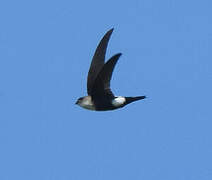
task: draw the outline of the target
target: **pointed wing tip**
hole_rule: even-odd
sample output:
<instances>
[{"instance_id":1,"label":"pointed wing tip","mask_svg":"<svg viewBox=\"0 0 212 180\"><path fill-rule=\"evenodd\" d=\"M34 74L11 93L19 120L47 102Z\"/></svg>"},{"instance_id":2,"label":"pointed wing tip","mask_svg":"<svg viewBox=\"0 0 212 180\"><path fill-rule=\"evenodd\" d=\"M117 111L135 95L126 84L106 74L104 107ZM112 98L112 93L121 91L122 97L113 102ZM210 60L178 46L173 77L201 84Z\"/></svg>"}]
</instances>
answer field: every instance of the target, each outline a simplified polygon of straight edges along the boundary
<instances>
[{"instance_id":1,"label":"pointed wing tip","mask_svg":"<svg viewBox=\"0 0 212 180\"><path fill-rule=\"evenodd\" d=\"M112 58L114 58L118 60L119 58L122 54L123 53L119 53L115 54Z\"/></svg>"},{"instance_id":2,"label":"pointed wing tip","mask_svg":"<svg viewBox=\"0 0 212 180\"><path fill-rule=\"evenodd\" d=\"M111 28L107 33L108 34L112 34L112 33L114 29L115 28Z\"/></svg>"},{"instance_id":3,"label":"pointed wing tip","mask_svg":"<svg viewBox=\"0 0 212 180\"><path fill-rule=\"evenodd\" d=\"M108 31L113 31L114 29L114 27L113 27Z\"/></svg>"}]
</instances>

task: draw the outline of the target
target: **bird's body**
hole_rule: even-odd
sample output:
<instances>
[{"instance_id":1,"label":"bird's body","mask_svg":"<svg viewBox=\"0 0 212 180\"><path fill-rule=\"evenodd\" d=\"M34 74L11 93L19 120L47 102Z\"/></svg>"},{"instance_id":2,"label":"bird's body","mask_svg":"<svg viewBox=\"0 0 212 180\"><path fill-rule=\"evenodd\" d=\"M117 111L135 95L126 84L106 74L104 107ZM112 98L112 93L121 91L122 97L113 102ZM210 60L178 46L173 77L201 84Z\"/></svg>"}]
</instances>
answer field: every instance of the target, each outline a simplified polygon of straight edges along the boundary
<instances>
[{"instance_id":1,"label":"bird's body","mask_svg":"<svg viewBox=\"0 0 212 180\"><path fill-rule=\"evenodd\" d=\"M80 102L78 102L78 105L86 109L90 110L103 111L108 110L112 110L122 106L125 102L126 101L124 97L116 97L113 99L104 98L96 100L97 101L93 101L91 96L85 96L85 98L84 96Z\"/></svg>"},{"instance_id":2,"label":"bird's body","mask_svg":"<svg viewBox=\"0 0 212 180\"><path fill-rule=\"evenodd\" d=\"M100 42L96 50L93 58L91 64L88 74L87 81L87 88L88 96L82 97L77 100L76 104L77 104L82 107L89 110L102 111L112 110L120 108L132 102L145 98L145 96L130 97L114 96L110 88L110 82L114 68L118 60L121 55L121 53L119 53L113 56L105 63L105 55L108 43L109 40L112 33L113 29L110 29L104 36Z\"/></svg>"},{"instance_id":3,"label":"bird's body","mask_svg":"<svg viewBox=\"0 0 212 180\"><path fill-rule=\"evenodd\" d=\"M82 107L89 110L102 111L112 110L117 109L123 107L128 104L135 101L146 98L144 97L146 96L130 97L121 97L123 96L114 97L113 99L103 98L96 101L93 101L91 96L86 96L81 98L78 100L77 104Z\"/></svg>"}]
</instances>

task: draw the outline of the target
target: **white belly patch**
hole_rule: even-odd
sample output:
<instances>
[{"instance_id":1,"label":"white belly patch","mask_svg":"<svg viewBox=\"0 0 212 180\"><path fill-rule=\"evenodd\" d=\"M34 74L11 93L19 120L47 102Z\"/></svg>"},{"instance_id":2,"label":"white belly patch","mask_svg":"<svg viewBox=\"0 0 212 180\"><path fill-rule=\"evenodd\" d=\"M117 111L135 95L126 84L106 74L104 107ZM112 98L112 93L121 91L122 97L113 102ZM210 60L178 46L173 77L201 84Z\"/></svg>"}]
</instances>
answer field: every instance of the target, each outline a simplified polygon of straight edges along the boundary
<instances>
[{"instance_id":1,"label":"white belly patch","mask_svg":"<svg viewBox=\"0 0 212 180\"><path fill-rule=\"evenodd\" d=\"M112 100L112 104L116 107L120 107L122 105L126 102L126 99L124 97L120 96L116 97L116 98Z\"/></svg>"}]
</instances>

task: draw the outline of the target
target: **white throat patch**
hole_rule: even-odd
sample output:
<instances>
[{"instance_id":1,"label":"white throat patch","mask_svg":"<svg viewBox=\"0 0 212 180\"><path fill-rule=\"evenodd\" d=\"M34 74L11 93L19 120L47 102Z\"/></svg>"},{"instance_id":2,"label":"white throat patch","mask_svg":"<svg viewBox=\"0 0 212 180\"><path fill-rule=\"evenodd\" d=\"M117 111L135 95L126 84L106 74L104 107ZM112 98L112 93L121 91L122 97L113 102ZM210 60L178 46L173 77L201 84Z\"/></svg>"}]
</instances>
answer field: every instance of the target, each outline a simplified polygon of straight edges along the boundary
<instances>
[{"instance_id":1,"label":"white throat patch","mask_svg":"<svg viewBox=\"0 0 212 180\"><path fill-rule=\"evenodd\" d=\"M112 100L112 104L116 107L119 107L123 105L126 101L126 99L124 97L120 96L116 97L116 98Z\"/></svg>"},{"instance_id":2,"label":"white throat patch","mask_svg":"<svg viewBox=\"0 0 212 180\"><path fill-rule=\"evenodd\" d=\"M94 105L90 96L87 96L83 98L81 102L80 102L77 104L83 108L90 110L95 110L95 109Z\"/></svg>"}]
</instances>

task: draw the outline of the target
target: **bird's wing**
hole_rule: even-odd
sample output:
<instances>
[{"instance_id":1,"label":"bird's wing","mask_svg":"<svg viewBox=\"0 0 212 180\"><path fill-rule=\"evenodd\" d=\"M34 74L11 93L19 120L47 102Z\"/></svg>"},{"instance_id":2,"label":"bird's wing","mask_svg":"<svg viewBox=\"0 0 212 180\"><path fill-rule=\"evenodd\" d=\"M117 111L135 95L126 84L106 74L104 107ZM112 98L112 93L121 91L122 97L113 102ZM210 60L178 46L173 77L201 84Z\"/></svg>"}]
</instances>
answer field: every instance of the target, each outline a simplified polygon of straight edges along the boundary
<instances>
[{"instance_id":1,"label":"bird's wing","mask_svg":"<svg viewBox=\"0 0 212 180\"><path fill-rule=\"evenodd\" d=\"M110 88L110 82L114 68L118 60L121 55L121 53L119 53L110 58L107 62L103 67L99 73L95 81L91 92L91 96L95 99L96 98L101 98L106 96L106 97L110 98L114 98L114 96Z\"/></svg>"},{"instance_id":2,"label":"bird's wing","mask_svg":"<svg viewBox=\"0 0 212 180\"><path fill-rule=\"evenodd\" d=\"M87 78L87 91L88 95L91 95L92 88L96 78L103 67L104 65L106 49L107 49L108 42L113 31L113 29L110 29L104 36L101 40L97 47L91 63Z\"/></svg>"}]
</instances>

